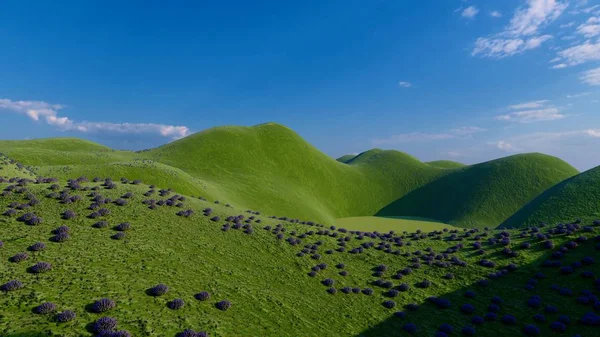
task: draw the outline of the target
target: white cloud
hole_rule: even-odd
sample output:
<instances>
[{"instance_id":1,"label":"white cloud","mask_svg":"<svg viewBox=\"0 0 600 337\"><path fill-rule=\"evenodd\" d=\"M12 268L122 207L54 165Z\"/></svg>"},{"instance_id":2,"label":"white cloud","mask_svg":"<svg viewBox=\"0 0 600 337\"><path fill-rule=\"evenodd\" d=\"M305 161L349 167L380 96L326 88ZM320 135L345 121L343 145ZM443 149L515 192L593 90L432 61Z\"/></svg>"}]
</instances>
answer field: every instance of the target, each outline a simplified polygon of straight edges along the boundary
<instances>
[{"instance_id":1,"label":"white cloud","mask_svg":"<svg viewBox=\"0 0 600 337\"><path fill-rule=\"evenodd\" d=\"M587 38L591 38L600 35L600 18L596 17L591 17L583 24L579 26L578 25L577 32L582 35L583 35Z\"/></svg>"},{"instance_id":2,"label":"white cloud","mask_svg":"<svg viewBox=\"0 0 600 337\"><path fill-rule=\"evenodd\" d=\"M569 28L575 25L575 22L570 22L566 24L562 24L561 23L560 28Z\"/></svg>"},{"instance_id":3,"label":"white cloud","mask_svg":"<svg viewBox=\"0 0 600 337\"><path fill-rule=\"evenodd\" d=\"M583 93L571 94L567 94L566 97L569 98L577 98L589 95L592 93L588 92L581 92Z\"/></svg>"},{"instance_id":4,"label":"white cloud","mask_svg":"<svg viewBox=\"0 0 600 337\"><path fill-rule=\"evenodd\" d=\"M523 103L509 106L508 108L515 110L524 109L530 109L542 107L548 100L539 100L535 101L527 102Z\"/></svg>"},{"instance_id":5,"label":"white cloud","mask_svg":"<svg viewBox=\"0 0 600 337\"><path fill-rule=\"evenodd\" d=\"M499 141L492 144L498 148L499 149L505 151L513 151L516 149L511 144L506 142L502 140Z\"/></svg>"},{"instance_id":6,"label":"white cloud","mask_svg":"<svg viewBox=\"0 0 600 337\"><path fill-rule=\"evenodd\" d=\"M580 78L584 83L595 86L600 85L600 67L598 68L592 69L584 72Z\"/></svg>"},{"instance_id":7,"label":"white cloud","mask_svg":"<svg viewBox=\"0 0 600 337\"><path fill-rule=\"evenodd\" d=\"M371 141L375 145L384 145L414 142L422 142L453 139L456 138L470 136L476 133L487 131L486 129L474 126L463 126L461 127L452 129L447 132L439 133L430 133L414 132L398 134L385 139L375 139Z\"/></svg>"},{"instance_id":8,"label":"white cloud","mask_svg":"<svg viewBox=\"0 0 600 337\"><path fill-rule=\"evenodd\" d=\"M474 6L469 6L462 11L461 16L467 18L471 19L475 17L479 12L479 10Z\"/></svg>"},{"instance_id":9,"label":"white cloud","mask_svg":"<svg viewBox=\"0 0 600 337\"><path fill-rule=\"evenodd\" d=\"M538 35L541 28L556 20L564 11L567 7L568 3L557 0L527 0L526 5L517 9L508 26L500 33L490 37L481 37L476 40L474 48L472 52L473 56L479 55L484 57L497 58L501 58L518 54L528 50L537 48L553 37L550 35Z\"/></svg>"},{"instance_id":10,"label":"white cloud","mask_svg":"<svg viewBox=\"0 0 600 337\"><path fill-rule=\"evenodd\" d=\"M450 132L453 134L462 136L469 135L476 133L487 131L487 129L475 126L461 126L463 127L451 129Z\"/></svg>"},{"instance_id":11,"label":"white cloud","mask_svg":"<svg viewBox=\"0 0 600 337\"><path fill-rule=\"evenodd\" d=\"M502 17L502 13L498 11L492 11L491 13L490 11L490 16L495 17L497 18Z\"/></svg>"},{"instance_id":12,"label":"white cloud","mask_svg":"<svg viewBox=\"0 0 600 337\"><path fill-rule=\"evenodd\" d=\"M588 14L598 10L600 10L600 5L595 5L590 7L581 10L581 12Z\"/></svg>"},{"instance_id":13,"label":"white cloud","mask_svg":"<svg viewBox=\"0 0 600 337\"><path fill-rule=\"evenodd\" d=\"M537 100L508 106L509 110L520 110L506 114L495 116L494 119L501 121L507 121L519 123L530 123L534 122L555 120L563 118L567 116L559 112L559 109L553 106L547 106L546 104L549 100Z\"/></svg>"},{"instance_id":14,"label":"white cloud","mask_svg":"<svg viewBox=\"0 0 600 337\"><path fill-rule=\"evenodd\" d=\"M404 88L408 88L412 87L412 83L405 81L399 81L398 84L399 86Z\"/></svg>"},{"instance_id":15,"label":"white cloud","mask_svg":"<svg viewBox=\"0 0 600 337\"><path fill-rule=\"evenodd\" d=\"M527 36L536 34L540 27L548 24L558 18L568 6L567 2L556 0L527 0L527 6L518 9L513 17L507 30L511 34L517 36Z\"/></svg>"},{"instance_id":16,"label":"white cloud","mask_svg":"<svg viewBox=\"0 0 600 337\"><path fill-rule=\"evenodd\" d=\"M4 110L16 112L27 116L35 121L39 121L42 117L46 123L59 129L65 131L74 131L86 133L94 133L107 132L133 134L154 134L175 139L181 138L190 134L189 128L184 126L177 126L148 123L121 123L99 122L91 122L87 121L77 122L72 120L67 117L59 117L58 112L66 107L64 105L52 104L41 101L13 101L9 99L0 99L0 110Z\"/></svg>"},{"instance_id":17,"label":"white cloud","mask_svg":"<svg viewBox=\"0 0 600 337\"><path fill-rule=\"evenodd\" d=\"M540 46L546 41L553 37L549 35L544 35L527 39L515 38L478 38L475 43L475 47L472 52L473 56L479 55L492 58L502 58L515 55L525 51L537 48Z\"/></svg>"},{"instance_id":18,"label":"white cloud","mask_svg":"<svg viewBox=\"0 0 600 337\"><path fill-rule=\"evenodd\" d=\"M561 61L561 63L552 67L556 69L564 68L585 63L589 61L595 61L600 60L600 41L593 43L589 40L583 43L558 52L558 56Z\"/></svg>"}]
</instances>

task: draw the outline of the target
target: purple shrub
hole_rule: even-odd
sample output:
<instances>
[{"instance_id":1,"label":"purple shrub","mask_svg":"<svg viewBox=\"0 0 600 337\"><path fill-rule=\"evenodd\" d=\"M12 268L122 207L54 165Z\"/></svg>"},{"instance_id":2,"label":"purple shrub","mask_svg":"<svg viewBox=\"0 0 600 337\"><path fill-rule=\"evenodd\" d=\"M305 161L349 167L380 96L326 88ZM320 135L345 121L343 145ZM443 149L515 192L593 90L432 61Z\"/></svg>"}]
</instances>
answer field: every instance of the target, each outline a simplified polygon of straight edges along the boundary
<instances>
[{"instance_id":1,"label":"purple shrub","mask_svg":"<svg viewBox=\"0 0 600 337\"><path fill-rule=\"evenodd\" d=\"M116 240L121 240L125 238L126 237L126 233L124 232L119 232L111 236L111 239Z\"/></svg>"},{"instance_id":2,"label":"purple shrub","mask_svg":"<svg viewBox=\"0 0 600 337\"><path fill-rule=\"evenodd\" d=\"M114 201L114 205L115 204L119 206L124 206L128 204L127 200L119 198Z\"/></svg>"},{"instance_id":3,"label":"purple shrub","mask_svg":"<svg viewBox=\"0 0 600 337\"><path fill-rule=\"evenodd\" d=\"M332 279L328 278L322 281L322 284L329 287L333 286L335 283L336 282Z\"/></svg>"},{"instance_id":4,"label":"purple shrub","mask_svg":"<svg viewBox=\"0 0 600 337\"><path fill-rule=\"evenodd\" d=\"M532 324L528 324L524 326L523 331L527 336L536 336L540 335L540 331L538 327Z\"/></svg>"},{"instance_id":5,"label":"purple shrub","mask_svg":"<svg viewBox=\"0 0 600 337\"><path fill-rule=\"evenodd\" d=\"M50 241L57 242L57 243L64 242L70 239L70 235L68 233L64 232L60 232L50 238Z\"/></svg>"},{"instance_id":6,"label":"purple shrub","mask_svg":"<svg viewBox=\"0 0 600 337\"><path fill-rule=\"evenodd\" d=\"M502 317L502 321L504 324L511 325L516 324L516 320L515 316L508 314L507 314Z\"/></svg>"},{"instance_id":7,"label":"purple shrub","mask_svg":"<svg viewBox=\"0 0 600 337\"><path fill-rule=\"evenodd\" d=\"M373 289L369 288L364 288L362 291L362 293L369 296L373 294L374 293Z\"/></svg>"},{"instance_id":8,"label":"purple shrub","mask_svg":"<svg viewBox=\"0 0 600 337\"><path fill-rule=\"evenodd\" d=\"M396 302L395 302L391 300L387 300L382 303L382 304L385 308L390 309L394 308L396 306Z\"/></svg>"},{"instance_id":9,"label":"purple shrub","mask_svg":"<svg viewBox=\"0 0 600 337\"><path fill-rule=\"evenodd\" d=\"M161 296L167 293L169 290L168 286L167 286L164 284L159 284L155 286L149 289L148 288L148 293L152 296Z\"/></svg>"},{"instance_id":10,"label":"purple shrub","mask_svg":"<svg viewBox=\"0 0 600 337\"><path fill-rule=\"evenodd\" d=\"M566 325L561 322L555 321L550 324L550 329L557 332L564 332L566 329Z\"/></svg>"},{"instance_id":11,"label":"purple shrub","mask_svg":"<svg viewBox=\"0 0 600 337\"><path fill-rule=\"evenodd\" d=\"M470 326L465 326L461 331L462 334L466 336L474 336L476 333L476 331L474 327Z\"/></svg>"},{"instance_id":12,"label":"purple shrub","mask_svg":"<svg viewBox=\"0 0 600 337\"><path fill-rule=\"evenodd\" d=\"M537 322L545 322L546 320L545 316L542 314L537 314L533 316L533 320Z\"/></svg>"},{"instance_id":13,"label":"purple shrub","mask_svg":"<svg viewBox=\"0 0 600 337\"><path fill-rule=\"evenodd\" d=\"M474 305L467 303L465 304L464 304L460 307L460 311L466 314L472 314L475 310L475 309Z\"/></svg>"},{"instance_id":14,"label":"purple shrub","mask_svg":"<svg viewBox=\"0 0 600 337\"><path fill-rule=\"evenodd\" d=\"M116 330L117 326L118 323L116 319L111 317L106 316L100 318L95 322L93 326L93 330L98 333L107 332L112 332Z\"/></svg>"},{"instance_id":15,"label":"purple shrub","mask_svg":"<svg viewBox=\"0 0 600 337\"><path fill-rule=\"evenodd\" d=\"M34 308L34 312L38 314L48 314L56 311L57 308L55 304L51 302L45 302Z\"/></svg>"},{"instance_id":16,"label":"purple shrub","mask_svg":"<svg viewBox=\"0 0 600 337\"><path fill-rule=\"evenodd\" d=\"M209 299L211 295L207 292L205 290L194 295L195 298L200 301L205 301Z\"/></svg>"},{"instance_id":17,"label":"purple shrub","mask_svg":"<svg viewBox=\"0 0 600 337\"><path fill-rule=\"evenodd\" d=\"M230 301L226 300L224 300L217 302L215 305L217 309L224 311L228 310L231 306L232 305Z\"/></svg>"},{"instance_id":18,"label":"purple shrub","mask_svg":"<svg viewBox=\"0 0 600 337\"><path fill-rule=\"evenodd\" d=\"M34 273L38 274L40 273L44 273L52 269L52 265L50 263L46 262L38 262L33 266L31 268L31 272Z\"/></svg>"},{"instance_id":19,"label":"purple shrub","mask_svg":"<svg viewBox=\"0 0 600 337\"><path fill-rule=\"evenodd\" d=\"M121 223L115 227L115 230L120 231L127 231L131 229L131 227L130 223L126 222L122 222L124 223Z\"/></svg>"},{"instance_id":20,"label":"purple shrub","mask_svg":"<svg viewBox=\"0 0 600 337\"><path fill-rule=\"evenodd\" d=\"M37 251L41 251L47 248L45 244L41 242L37 242L27 248L29 249L27 250L35 252Z\"/></svg>"},{"instance_id":21,"label":"purple shrub","mask_svg":"<svg viewBox=\"0 0 600 337\"><path fill-rule=\"evenodd\" d=\"M30 256L26 253L19 253L13 256L9 259L10 261L15 263L19 263L28 259L29 257Z\"/></svg>"},{"instance_id":22,"label":"purple shrub","mask_svg":"<svg viewBox=\"0 0 600 337\"><path fill-rule=\"evenodd\" d=\"M98 313L102 313L112 309L116 306L115 302L112 300L107 298L103 298L93 303L91 308L93 312Z\"/></svg>"},{"instance_id":23,"label":"purple shrub","mask_svg":"<svg viewBox=\"0 0 600 337\"><path fill-rule=\"evenodd\" d=\"M336 288L332 287L331 287L326 290L329 294L333 294L332 295L337 293L337 292Z\"/></svg>"},{"instance_id":24,"label":"purple shrub","mask_svg":"<svg viewBox=\"0 0 600 337\"><path fill-rule=\"evenodd\" d=\"M403 327L402 327L404 331L410 334L415 334L417 331L417 326L413 323L408 323L404 324Z\"/></svg>"},{"instance_id":25,"label":"purple shrub","mask_svg":"<svg viewBox=\"0 0 600 337\"><path fill-rule=\"evenodd\" d=\"M76 218L76 216L77 216L75 212L71 210L67 210L63 212L62 217L63 219L68 220Z\"/></svg>"},{"instance_id":26,"label":"purple shrub","mask_svg":"<svg viewBox=\"0 0 600 337\"><path fill-rule=\"evenodd\" d=\"M105 221L99 221L92 225L92 227L97 228L104 228L108 226L108 223Z\"/></svg>"},{"instance_id":27,"label":"purple shrub","mask_svg":"<svg viewBox=\"0 0 600 337\"><path fill-rule=\"evenodd\" d=\"M497 319L497 314L493 312L487 312L484 317L486 321L496 321Z\"/></svg>"},{"instance_id":28,"label":"purple shrub","mask_svg":"<svg viewBox=\"0 0 600 337\"><path fill-rule=\"evenodd\" d=\"M483 317L479 316L473 316L471 319L471 323L476 325L480 325L484 323L485 321Z\"/></svg>"},{"instance_id":29,"label":"purple shrub","mask_svg":"<svg viewBox=\"0 0 600 337\"><path fill-rule=\"evenodd\" d=\"M175 299L171 301L170 300L167 304L167 307L173 310L177 310L182 308L185 304L184 300L182 299Z\"/></svg>"},{"instance_id":30,"label":"purple shrub","mask_svg":"<svg viewBox=\"0 0 600 337\"><path fill-rule=\"evenodd\" d=\"M67 310L63 312L57 314L56 319L56 321L60 323L65 323L74 320L76 317L76 313L70 310Z\"/></svg>"}]
</instances>

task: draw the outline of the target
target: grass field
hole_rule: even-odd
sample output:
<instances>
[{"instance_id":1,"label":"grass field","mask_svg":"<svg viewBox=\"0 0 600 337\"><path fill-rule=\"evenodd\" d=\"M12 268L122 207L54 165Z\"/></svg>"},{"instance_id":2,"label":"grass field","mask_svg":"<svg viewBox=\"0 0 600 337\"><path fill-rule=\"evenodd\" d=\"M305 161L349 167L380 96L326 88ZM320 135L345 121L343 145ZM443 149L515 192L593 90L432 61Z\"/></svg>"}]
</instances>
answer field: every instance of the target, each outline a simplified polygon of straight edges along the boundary
<instances>
[{"instance_id":1,"label":"grass field","mask_svg":"<svg viewBox=\"0 0 600 337\"><path fill-rule=\"evenodd\" d=\"M414 232L418 230L428 231L441 230L445 228L451 229L455 229L455 227L434 221L430 220L395 217L385 217L368 216L364 217L352 217L336 219L335 224L336 226L345 228L351 230L388 232L389 231L401 232L405 231L410 232Z\"/></svg>"},{"instance_id":2,"label":"grass field","mask_svg":"<svg viewBox=\"0 0 600 337\"><path fill-rule=\"evenodd\" d=\"M3 243L0 253L0 284L17 279L25 285L22 289L1 293L0 335L8 336L91 336L94 321L104 316L113 317L119 321L118 329L128 331L134 336L173 336L186 329L205 331L211 336L401 336L403 325L412 322L419 328L417 336L431 336L439 324L450 323L458 329L469 324L472 315L460 314L460 305L469 302L482 310L493 294L504 297L502 312L517 316L518 324L511 326L491 322L476 328L486 334L519 335L524 323L532 321L533 311L522 304L529 295L541 293L545 303L556 305L576 321L587 309L548 290L550 283L557 282L576 291L586 288L590 281L575 275L559 280L552 276L556 269L544 271L552 281L541 281L537 292L514 286L530 278L540 261L551 252L540 248L544 242L528 235L521 239L513 230L510 246L519 256L508 257L501 253L504 245L486 242L500 232L472 230L468 232L449 230L406 235L370 236L311 223L303 224L257 215L247 222L240 220L240 229L222 230L228 216L253 216L244 210L187 197L180 206L160 206L151 211L143 200L168 200L174 193L162 197L147 185L116 182L115 189L107 189L100 183L81 183L82 187L99 187L97 193L114 201L130 191L126 205L103 204L111 213L104 217L90 220L91 191L59 188L70 196L80 195L81 200L64 204L58 198L48 197L50 184L25 184L26 191L8 188L12 183L0 183L0 188L14 191L0 197L0 209L7 210L34 199L40 201L26 210L17 210L15 216L0 216L0 237ZM32 311L43 302L56 303L57 311L72 310L78 317L69 323L56 323L56 313L37 314ZM511 262L524 270L491 280L490 288L473 285L492 271L499 271ZM117 305L101 315L91 311L91 305L100 298L111 298ZM51 241L52 231L60 226L69 226L71 239L61 243ZM159 297L148 296L147 290L160 282L169 286L169 293ZM450 308L438 309L426 300L432 295L452 300ZM33 213L43 219L42 224L28 225L17 220L24 213ZM579 259L593 250L593 243L582 242L582 250L568 255L568 259ZM113 227L124 222L131 223L123 240L110 239L117 232ZM51 270L41 274L30 273L30 267L41 261L52 264ZM371 288L374 294L343 294L344 287ZM557 247L579 236L575 233L567 236L556 235L551 239ZM593 328L577 324L569 326L569 331L591 335ZM477 255L471 246L478 235L482 235L483 255ZM177 298L185 300L185 306L178 310L168 309L168 303ZM336 294L329 294L322 282L329 278L335 281ZM29 252L27 247L42 241L48 248L39 252ZM215 303L227 299L233 304L227 311L218 310ZM212 295L208 301L198 301L193 295L206 290ZM401 291L399 297L390 297L385 281ZM78 214L74 219L62 220L61 215L67 208ZM480 259L491 259L497 264L494 268L479 266ZM324 263L328 265L312 277L308 275L312 267ZM477 299L466 299L463 294L469 288L476 289ZM30 257L21 263L11 262L12 258L23 252ZM189 217L176 216L176 212L189 209L196 211ZM109 224L102 229L92 226L101 219ZM407 310L405 306L413 303L422 307L416 311ZM547 325L538 324L544 335L550 335ZM386 265L381 275L375 274L374 267ZM389 309L382 304L391 299L396 307ZM406 319L395 317L395 311L405 311ZM465 244L463 249L447 251L458 243ZM406 268L412 268L398 279L394 275ZM209 216L201 214L207 206L214 210ZM600 273L596 264L585 268ZM531 242L531 248L521 247L522 242ZM424 279L432 283L426 287L420 285ZM242 226L254 228L246 234ZM150 190L155 192L147 197L142 195ZM443 278L448 273L454 274L452 279ZM396 243L387 248L390 238Z\"/></svg>"},{"instance_id":3,"label":"grass field","mask_svg":"<svg viewBox=\"0 0 600 337\"><path fill-rule=\"evenodd\" d=\"M87 141L71 138L64 138L18 141L0 141L0 151L27 166L39 175L51 175L65 180L80 175L122 177L132 180L140 178L150 184L170 187L186 195L202 196L212 201L217 200L242 208L259 208L266 212L310 219L329 224L339 218L376 215L393 216L419 216L462 227L481 226L495 227L548 188L578 173L574 168L557 158L536 154L526 154L469 166L450 161L422 162L412 156L398 151L375 149L353 156L344 156L342 162L329 157L310 145L289 128L275 123L266 123L250 127L229 126L212 128L157 148L140 152L118 151Z\"/></svg>"}]
</instances>

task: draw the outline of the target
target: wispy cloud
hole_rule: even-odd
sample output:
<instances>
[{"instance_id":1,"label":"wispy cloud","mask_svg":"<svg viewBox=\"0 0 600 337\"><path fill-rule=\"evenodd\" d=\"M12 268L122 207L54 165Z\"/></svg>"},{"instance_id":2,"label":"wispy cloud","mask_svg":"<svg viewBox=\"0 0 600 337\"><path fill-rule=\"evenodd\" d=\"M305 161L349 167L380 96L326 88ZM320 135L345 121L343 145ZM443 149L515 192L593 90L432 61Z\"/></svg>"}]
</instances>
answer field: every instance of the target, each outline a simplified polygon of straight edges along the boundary
<instances>
[{"instance_id":1,"label":"wispy cloud","mask_svg":"<svg viewBox=\"0 0 600 337\"><path fill-rule=\"evenodd\" d=\"M490 16L493 17L497 18L502 17L502 13L498 11L492 11L491 13L490 11Z\"/></svg>"},{"instance_id":2,"label":"wispy cloud","mask_svg":"<svg viewBox=\"0 0 600 337\"><path fill-rule=\"evenodd\" d=\"M515 110L524 109L530 109L542 107L549 100L539 100L535 101L532 101L509 106L508 108L511 109Z\"/></svg>"},{"instance_id":3,"label":"wispy cloud","mask_svg":"<svg viewBox=\"0 0 600 337\"><path fill-rule=\"evenodd\" d=\"M577 32L582 35L583 35L587 38L591 38L600 35L600 18L598 17L591 17L583 24L579 26L578 25Z\"/></svg>"},{"instance_id":4,"label":"wispy cloud","mask_svg":"<svg viewBox=\"0 0 600 337\"><path fill-rule=\"evenodd\" d=\"M571 94L567 94L566 97L569 98L577 98L587 96L591 94L590 92L581 92L583 93Z\"/></svg>"},{"instance_id":5,"label":"wispy cloud","mask_svg":"<svg viewBox=\"0 0 600 337\"><path fill-rule=\"evenodd\" d=\"M584 72L580 78L584 83L595 86L600 85L600 67L598 68L592 69L585 72Z\"/></svg>"},{"instance_id":6,"label":"wispy cloud","mask_svg":"<svg viewBox=\"0 0 600 337\"><path fill-rule=\"evenodd\" d=\"M492 145L493 145L497 148L504 151L515 151L519 150L517 149L511 144L506 142L507 141L500 140L500 141L489 143Z\"/></svg>"},{"instance_id":7,"label":"wispy cloud","mask_svg":"<svg viewBox=\"0 0 600 337\"><path fill-rule=\"evenodd\" d=\"M561 23L560 28L564 29L565 28L569 28L575 25L575 22L568 22L570 23L562 24Z\"/></svg>"},{"instance_id":8,"label":"wispy cloud","mask_svg":"<svg viewBox=\"0 0 600 337\"><path fill-rule=\"evenodd\" d=\"M412 83L411 83L407 81L399 81L398 84L399 86L404 88L408 88L412 87Z\"/></svg>"},{"instance_id":9,"label":"wispy cloud","mask_svg":"<svg viewBox=\"0 0 600 337\"><path fill-rule=\"evenodd\" d=\"M149 123L120 123L102 122L76 121L63 116L59 116L59 111L64 109L67 106L56 104L52 104L42 101L15 101L8 99L0 99L0 110L15 112L24 115L37 122L44 121L48 124L64 131L74 131L86 133L96 133L107 132L127 134L152 134L177 139L184 137L190 134L189 128L185 126L178 126Z\"/></svg>"},{"instance_id":10,"label":"wispy cloud","mask_svg":"<svg viewBox=\"0 0 600 337\"><path fill-rule=\"evenodd\" d=\"M469 6L462 11L461 16L466 18L473 19L479 12L479 10L474 6Z\"/></svg>"},{"instance_id":11,"label":"wispy cloud","mask_svg":"<svg viewBox=\"0 0 600 337\"><path fill-rule=\"evenodd\" d=\"M558 58L561 63L555 65L551 68L558 69L564 68L581 64L591 61L595 61L600 60L600 41L594 43L589 40L583 43L566 49L558 52Z\"/></svg>"},{"instance_id":12,"label":"wispy cloud","mask_svg":"<svg viewBox=\"0 0 600 337\"><path fill-rule=\"evenodd\" d=\"M560 113L558 108L553 107L551 108L519 111L504 115L499 115L494 118L497 120L504 121L508 121L520 123L530 123L544 121L550 121L564 118L566 115Z\"/></svg>"},{"instance_id":13,"label":"wispy cloud","mask_svg":"<svg viewBox=\"0 0 600 337\"><path fill-rule=\"evenodd\" d=\"M388 145L415 142L425 142L451 139L470 136L476 133L487 131L486 129L474 126L465 126L452 129L446 132L438 133L431 133L413 132L394 135L384 139L373 139L372 142L375 145Z\"/></svg>"},{"instance_id":14,"label":"wispy cloud","mask_svg":"<svg viewBox=\"0 0 600 337\"><path fill-rule=\"evenodd\" d=\"M516 10L509 24L501 33L488 37L479 38L476 40L472 55L494 58L502 58L518 54L528 50L537 48L553 37L550 35L539 35L540 29L557 19L565 10L568 6L567 2L556 0L526 0L526 6L521 7Z\"/></svg>"}]
</instances>

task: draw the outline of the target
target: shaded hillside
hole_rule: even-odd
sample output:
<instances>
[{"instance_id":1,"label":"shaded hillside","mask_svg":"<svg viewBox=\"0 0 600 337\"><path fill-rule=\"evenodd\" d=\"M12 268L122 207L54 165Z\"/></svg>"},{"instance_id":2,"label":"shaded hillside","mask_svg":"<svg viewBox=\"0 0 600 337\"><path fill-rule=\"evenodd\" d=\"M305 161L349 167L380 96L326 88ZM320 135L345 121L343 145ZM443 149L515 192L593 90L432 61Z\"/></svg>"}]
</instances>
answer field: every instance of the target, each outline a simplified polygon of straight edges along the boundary
<instances>
[{"instance_id":1,"label":"shaded hillside","mask_svg":"<svg viewBox=\"0 0 600 337\"><path fill-rule=\"evenodd\" d=\"M336 159L336 160L343 163L346 163L353 159L356 156L354 155L345 155L343 156Z\"/></svg>"},{"instance_id":2,"label":"shaded hillside","mask_svg":"<svg viewBox=\"0 0 600 337\"><path fill-rule=\"evenodd\" d=\"M434 219L458 226L491 227L496 227L524 205L550 187L578 173L576 169L558 158L535 153L511 156L458 169L410 193L382 209L377 215L416 216Z\"/></svg>"},{"instance_id":3,"label":"shaded hillside","mask_svg":"<svg viewBox=\"0 0 600 337\"><path fill-rule=\"evenodd\" d=\"M425 162L429 165L435 167L447 169L453 169L465 167L466 165L462 163L453 161L445 160L441 160L437 161Z\"/></svg>"},{"instance_id":4,"label":"shaded hillside","mask_svg":"<svg viewBox=\"0 0 600 337\"><path fill-rule=\"evenodd\" d=\"M525 206L500 225L503 228L514 228L525 227L531 225L537 225L542 222L549 223L571 222L577 219L589 220L595 220L600 219L600 166L599 166L564 181L550 188Z\"/></svg>"}]
</instances>

